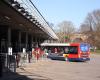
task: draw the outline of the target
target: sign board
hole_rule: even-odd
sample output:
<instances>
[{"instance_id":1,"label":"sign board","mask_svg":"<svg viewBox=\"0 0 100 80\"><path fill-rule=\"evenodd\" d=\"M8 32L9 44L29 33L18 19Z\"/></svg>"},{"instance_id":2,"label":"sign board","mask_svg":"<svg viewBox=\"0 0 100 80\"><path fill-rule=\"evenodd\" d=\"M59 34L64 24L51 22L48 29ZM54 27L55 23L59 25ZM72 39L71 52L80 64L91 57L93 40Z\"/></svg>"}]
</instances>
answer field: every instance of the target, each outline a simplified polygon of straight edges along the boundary
<instances>
[{"instance_id":1,"label":"sign board","mask_svg":"<svg viewBox=\"0 0 100 80\"><path fill-rule=\"evenodd\" d=\"M26 53L26 48L23 48L23 53Z\"/></svg>"},{"instance_id":2,"label":"sign board","mask_svg":"<svg viewBox=\"0 0 100 80\"><path fill-rule=\"evenodd\" d=\"M12 55L12 47L8 47L8 55Z\"/></svg>"}]
</instances>

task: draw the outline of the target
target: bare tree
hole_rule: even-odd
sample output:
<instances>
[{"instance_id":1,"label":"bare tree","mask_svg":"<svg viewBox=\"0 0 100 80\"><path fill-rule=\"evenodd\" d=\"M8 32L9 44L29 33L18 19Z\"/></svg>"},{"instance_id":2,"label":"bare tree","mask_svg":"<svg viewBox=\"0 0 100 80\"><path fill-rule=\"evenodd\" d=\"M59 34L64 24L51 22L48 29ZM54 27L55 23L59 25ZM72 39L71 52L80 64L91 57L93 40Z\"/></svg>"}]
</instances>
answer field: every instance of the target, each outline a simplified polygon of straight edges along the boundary
<instances>
[{"instance_id":1,"label":"bare tree","mask_svg":"<svg viewBox=\"0 0 100 80\"><path fill-rule=\"evenodd\" d=\"M60 40L58 41L61 42L66 42L66 38L69 43L70 39L70 36L73 35L71 34L75 32L75 28L72 22L68 21L63 21L62 23L58 24L59 30L57 34L58 34Z\"/></svg>"},{"instance_id":2,"label":"bare tree","mask_svg":"<svg viewBox=\"0 0 100 80\"><path fill-rule=\"evenodd\" d=\"M88 14L84 22L80 27L81 32L86 33L84 34L88 35L88 40L87 41L92 45L100 48L100 45L97 44L100 44L100 37L99 39L100 35L100 10L94 10L94 11Z\"/></svg>"}]
</instances>

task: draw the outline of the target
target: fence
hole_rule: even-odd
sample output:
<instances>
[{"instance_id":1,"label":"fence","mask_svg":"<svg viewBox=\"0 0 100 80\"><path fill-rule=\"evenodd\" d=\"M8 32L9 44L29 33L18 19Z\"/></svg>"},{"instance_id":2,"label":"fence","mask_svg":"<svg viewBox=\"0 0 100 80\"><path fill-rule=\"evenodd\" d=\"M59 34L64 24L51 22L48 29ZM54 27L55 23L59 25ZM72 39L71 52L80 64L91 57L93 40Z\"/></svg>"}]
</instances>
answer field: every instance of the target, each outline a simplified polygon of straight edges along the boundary
<instances>
[{"instance_id":1,"label":"fence","mask_svg":"<svg viewBox=\"0 0 100 80\"><path fill-rule=\"evenodd\" d=\"M0 76L1 76L5 73L11 71L12 72L16 72L16 56L14 55L9 55L6 53L0 53Z\"/></svg>"}]
</instances>

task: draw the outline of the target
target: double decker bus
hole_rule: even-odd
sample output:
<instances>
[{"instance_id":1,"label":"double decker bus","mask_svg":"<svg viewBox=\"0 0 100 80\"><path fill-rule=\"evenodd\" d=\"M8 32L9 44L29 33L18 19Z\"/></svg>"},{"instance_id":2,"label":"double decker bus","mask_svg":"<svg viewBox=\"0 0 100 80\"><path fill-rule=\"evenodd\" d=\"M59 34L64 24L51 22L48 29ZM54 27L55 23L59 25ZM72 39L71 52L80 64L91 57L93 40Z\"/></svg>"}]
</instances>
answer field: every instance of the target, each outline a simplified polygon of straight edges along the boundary
<instances>
[{"instance_id":1,"label":"double decker bus","mask_svg":"<svg viewBox=\"0 0 100 80\"><path fill-rule=\"evenodd\" d=\"M89 44L85 43L44 43L40 45L45 48L46 50L47 48L48 54L49 55L51 59L58 59L59 58L70 61L86 61L90 60L90 55ZM50 54L51 54L55 55L51 57ZM58 56L55 56L56 55Z\"/></svg>"}]
</instances>

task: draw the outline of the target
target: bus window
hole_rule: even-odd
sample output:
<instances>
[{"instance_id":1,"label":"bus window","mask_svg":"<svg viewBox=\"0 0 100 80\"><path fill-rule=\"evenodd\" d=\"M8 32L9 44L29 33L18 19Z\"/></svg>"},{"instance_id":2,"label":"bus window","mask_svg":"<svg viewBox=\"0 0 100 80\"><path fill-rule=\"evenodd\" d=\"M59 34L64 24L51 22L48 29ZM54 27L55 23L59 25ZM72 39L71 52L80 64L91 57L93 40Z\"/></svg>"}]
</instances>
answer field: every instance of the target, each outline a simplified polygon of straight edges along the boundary
<instances>
[{"instance_id":1,"label":"bus window","mask_svg":"<svg viewBox=\"0 0 100 80\"><path fill-rule=\"evenodd\" d=\"M64 52L66 54L68 54L69 48L67 47L65 47Z\"/></svg>"},{"instance_id":2,"label":"bus window","mask_svg":"<svg viewBox=\"0 0 100 80\"><path fill-rule=\"evenodd\" d=\"M78 47L76 46L70 46L68 52L68 54L78 54Z\"/></svg>"}]
</instances>

